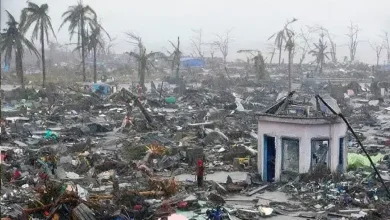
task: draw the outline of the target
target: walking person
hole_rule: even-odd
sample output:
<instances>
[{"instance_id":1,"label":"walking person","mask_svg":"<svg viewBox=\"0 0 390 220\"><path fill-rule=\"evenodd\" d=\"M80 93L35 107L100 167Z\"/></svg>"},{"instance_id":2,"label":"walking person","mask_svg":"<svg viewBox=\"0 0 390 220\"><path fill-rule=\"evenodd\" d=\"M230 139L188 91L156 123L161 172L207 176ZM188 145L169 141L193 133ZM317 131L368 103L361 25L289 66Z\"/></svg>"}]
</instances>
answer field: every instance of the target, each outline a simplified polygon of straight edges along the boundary
<instances>
[{"instance_id":1,"label":"walking person","mask_svg":"<svg viewBox=\"0 0 390 220\"><path fill-rule=\"evenodd\" d=\"M199 158L197 164L197 181L198 187L202 187L203 186L204 174L204 167L202 159Z\"/></svg>"}]
</instances>

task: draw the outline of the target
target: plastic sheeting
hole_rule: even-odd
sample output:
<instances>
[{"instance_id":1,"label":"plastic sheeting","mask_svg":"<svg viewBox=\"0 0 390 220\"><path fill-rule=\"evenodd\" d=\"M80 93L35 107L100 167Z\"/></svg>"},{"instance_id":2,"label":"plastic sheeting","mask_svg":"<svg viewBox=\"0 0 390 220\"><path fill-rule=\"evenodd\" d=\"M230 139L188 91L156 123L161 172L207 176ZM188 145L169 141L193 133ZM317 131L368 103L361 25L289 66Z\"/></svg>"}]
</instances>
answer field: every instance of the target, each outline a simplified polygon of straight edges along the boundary
<instances>
[{"instance_id":1,"label":"plastic sheeting","mask_svg":"<svg viewBox=\"0 0 390 220\"><path fill-rule=\"evenodd\" d=\"M365 167L370 167L371 165L368 158L365 155L353 153L349 153L348 156L348 169L353 169ZM371 157L372 161L376 164L383 159L384 155L380 153L376 154L378 155L372 156Z\"/></svg>"},{"instance_id":2,"label":"plastic sheeting","mask_svg":"<svg viewBox=\"0 0 390 220\"><path fill-rule=\"evenodd\" d=\"M205 62L203 60L194 58L181 58L180 61L182 66L185 67L203 67L205 66Z\"/></svg>"}]
</instances>

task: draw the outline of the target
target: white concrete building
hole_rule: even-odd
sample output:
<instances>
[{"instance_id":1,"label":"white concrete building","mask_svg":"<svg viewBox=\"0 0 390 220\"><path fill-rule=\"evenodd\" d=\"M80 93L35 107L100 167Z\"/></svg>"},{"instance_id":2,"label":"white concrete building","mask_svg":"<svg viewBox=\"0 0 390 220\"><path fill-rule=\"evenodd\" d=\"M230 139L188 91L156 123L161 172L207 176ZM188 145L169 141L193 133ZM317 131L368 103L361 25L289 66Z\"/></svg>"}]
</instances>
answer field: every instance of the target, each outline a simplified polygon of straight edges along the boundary
<instances>
[{"instance_id":1,"label":"white concrete building","mask_svg":"<svg viewBox=\"0 0 390 220\"><path fill-rule=\"evenodd\" d=\"M316 111L317 108L305 103L296 104L289 96L277 104L258 116L258 169L264 181L279 181L286 173L286 176L301 173L306 173L320 165L325 165L333 172L342 172L346 169L347 163L347 157L346 136L347 127L341 119L324 111ZM317 102L318 110L324 108Z\"/></svg>"}]
</instances>

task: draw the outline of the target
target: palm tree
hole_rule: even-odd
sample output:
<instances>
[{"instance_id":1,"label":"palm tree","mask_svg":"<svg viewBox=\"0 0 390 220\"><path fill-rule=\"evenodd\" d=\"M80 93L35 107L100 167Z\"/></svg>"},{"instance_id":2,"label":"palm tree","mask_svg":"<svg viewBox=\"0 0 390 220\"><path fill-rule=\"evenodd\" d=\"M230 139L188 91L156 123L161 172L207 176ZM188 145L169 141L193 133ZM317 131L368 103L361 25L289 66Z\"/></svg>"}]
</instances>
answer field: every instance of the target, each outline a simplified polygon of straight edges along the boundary
<instances>
[{"instance_id":1,"label":"palm tree","mask_svg":"<svg viewBox=\"0 0 390 220\"><path fill-rule=\"evenodd\" d=\"M163 53L159 52L154 52L146 53L146 49L142 41L141 37L138 36L132 33L127 33L130 39L129 43L133 44L138 46L138 54L134 52L127 52L125 53L136 60L138 64L138 75L140 79L140 84L142 87L144 91L145 87L145 75L148 70L149 70L149 66L153 66L153 61L157 58L164 58L166 57Z\"/></svg>"},{"instance_id":2,"label":"palm tree","mask_svg":"<svg viewBox=\"0 0 390 220\"><path fill-rule=\"evenodd\" d=\"M269 40L275 36L275 41L274 43L277 48L278 48L279 52L279 56L278 65L282 64L281 63L281 56L283 43L285 40L285 32L283 28L282 30L281 30L274 34L270 37L269 37L268 41Z\"/></svg>"},{"instance_id":3,"label":"palm tree","mask_svg":"<svg viewBox=\"0 0 390 220\"><path fill-rule=\"evenodd\" d=\"M35 21L35 26L32 33L32 40L37 39L40 34L41 51L42 71L43 80L42 78L42 87L45 87L46 76L45 43L45 35L46 37L47 44L49 44L49 38L48 33L50 29L54 37L56 38L53 28L52 29L51 19L48 14L48 4L43 4L40 6L32 2L28 2L28 6L22 10L20 27L24 34L32 25Z\"/></svg>"},{"instance_id":4,"label":"palm tree","mask_svg":"<svg viewBox=\"0 0 390 220\"><path fill-rule=\"evenodd\" d=\"M330 52L326 52L327 47L328 47L326 42L324 42L323 35L320 36L318 44L314 43L315 49L312 50L308 53L310 54L316 58L315 63L316 61L317 65L316 70L319 66L319 74L322 74L323 70L323 66L325 62L325 59L329 59L328 54L330 54Z\"/></svg>"},{"instance_id":5,"label":"palm tree","mask_svg":"<svg viewBox=\"0 0 390 220\"><path fill-rule=\"evenodd\" d=\"M289 92L293 91L292 90L292 80L291 75L292 70L293 56L295 49L295 44L294 40L295 34L291 29L286 28L285 30L287 37L286 45L285 46L285 50L289 51L288 52L288 69L289 87Z\"/></svg>"},{"instance_id":6,"label":"palm tree","mask_svg":"<svg viewBox=\"0 0 390 220\"><path fill-rule=\"evenodd\" d=\"M5 63L9 64L12 58L13 51L15 53L15 57L16 71L18 76L19 76L22 89L26 86L24 84L23 65L23 61L24 51L26 47L30 52L35 54L40 59L39 53L32 43L28 39L24 37L23 32L19 29L18 24L13 16L7 11L6 12L8 16L8 20L6 24L8 27L1 32L0 45L0 53L4 53L4 57Z\"/></svg>"},{"instance_id":7,"label":"palm tree","mask_svg":"<svg viewBox=\"0 0 390 220\"><path fill-rule=\"evenodd\" d=\"M287 38L288 25L298 20L295 18L294 17L292 21L288 21L283 28L283 29L275 33L270 37L267 39L269 40L275 37L275 41L274 43L277 48L278 48L279 52L279 58L278 65L282 64L281 63L281 55L282 51L283 43L287 41L286 36Z\"/></svg>"},{"instance_id":8,"label":"palm tree","mask_svg":"<svg viewBox=\"0 0 390 220\"><path fill-rule=\"evenodd\" d=\"M86 43L88 51L93 53L93 62L94 80L95 84L97 81L97 59L96 61L97 55L97 50L100 45L100 48L104 48L103 37L101 33L103 31L105 32L109 39L110 39L110 37L108 33L104 30L100 24L96 24L95 26L91 25L90 24L90 28L92 32L88 37L86 40L87 41Z\"/></svg>"},{"instance_id":9,"label":"palm tree","mask_svg":"<svg viewBox=\"0 0 390 220\"><path fill-rule=\"evenodd\" d=\"M97 22L96 17L96 12L88 5L84 6L81 1L77 5L71 6L68 9L62 16L63 17L63 21L60 27L60 30L65 23L69 23L68 30L70 34L70 41L76 32L78 36L77 46L78 45L81 51L83 77L83 81L86 81L85 61L85 57L86 53L85 52L87 45L86 25L96 26Z\"/></svg>"}]
</instances>

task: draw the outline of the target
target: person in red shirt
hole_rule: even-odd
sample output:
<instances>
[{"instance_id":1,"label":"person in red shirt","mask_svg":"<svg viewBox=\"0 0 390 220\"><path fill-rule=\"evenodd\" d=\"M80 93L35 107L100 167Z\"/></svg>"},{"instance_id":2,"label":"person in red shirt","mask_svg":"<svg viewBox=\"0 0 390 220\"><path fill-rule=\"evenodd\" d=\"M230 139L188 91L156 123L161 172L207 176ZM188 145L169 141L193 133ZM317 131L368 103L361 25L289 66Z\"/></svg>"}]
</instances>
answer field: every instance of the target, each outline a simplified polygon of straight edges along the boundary
<instances>
[{"instance_id":1,"label":"person in red shirt","mask_svg":"<svg viewBox=\"0 0 390 220\"><path fill-rule=\"evenodd\" d=\"M204 167L203 162L199 157L197 164L197 181L198 187L202 187L203 186L204 172Z\"/></svg>"},{"instance_id":2,"label":"person in red shirt","mask_svg":"<svg viewBox=\"0 0 390 220\"><path fill-rule=\"evenodd\" d=\"M21 172L16 168L15 167L14 172L11 177L11 183L13 183L21 178Z\"/></svg>"}]
</instances>

